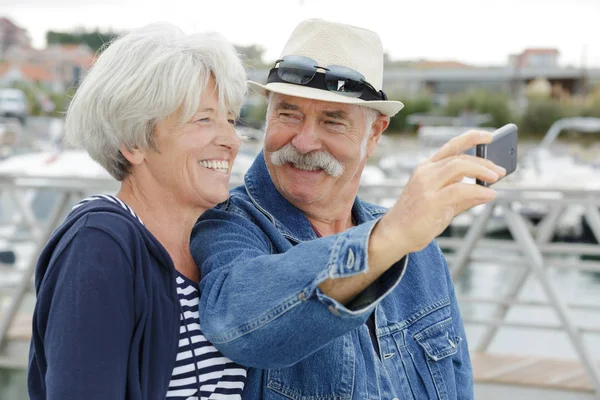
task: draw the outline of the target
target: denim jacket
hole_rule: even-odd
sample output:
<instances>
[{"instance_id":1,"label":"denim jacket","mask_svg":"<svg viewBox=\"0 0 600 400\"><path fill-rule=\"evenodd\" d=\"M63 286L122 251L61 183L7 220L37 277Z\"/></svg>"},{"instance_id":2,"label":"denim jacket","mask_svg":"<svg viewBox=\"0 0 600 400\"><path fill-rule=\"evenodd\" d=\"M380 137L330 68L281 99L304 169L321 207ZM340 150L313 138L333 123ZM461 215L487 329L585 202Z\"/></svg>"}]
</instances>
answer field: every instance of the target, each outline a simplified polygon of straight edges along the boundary
<instances>
[{"instance_id":1,"label":"denim jacket","mask_svg":"<svg viewBox=\"0 0 600 400\"><path fill-rule=\"evenodd\" d=\"M433 242L421 252L413 253L394 265L350 304L343 305L325 295L318 287L324 280L361 274L368 270L368 241L371 230L386 209L356 199L352 211L357 226L335 235L318 238L302 212L283 198L272 183L261 152L245 177L245 185L233 190L228 201L204 213L194 228L191 243L192 254L201 271L200 323L205 336L226 356L238 363L250 367L243 398L272 400L429 399L473 399L472 371L464 329L446 262L437 244ZM377 347L373 343L366 322L374 312Z\"/></svg>"}]
</instances>

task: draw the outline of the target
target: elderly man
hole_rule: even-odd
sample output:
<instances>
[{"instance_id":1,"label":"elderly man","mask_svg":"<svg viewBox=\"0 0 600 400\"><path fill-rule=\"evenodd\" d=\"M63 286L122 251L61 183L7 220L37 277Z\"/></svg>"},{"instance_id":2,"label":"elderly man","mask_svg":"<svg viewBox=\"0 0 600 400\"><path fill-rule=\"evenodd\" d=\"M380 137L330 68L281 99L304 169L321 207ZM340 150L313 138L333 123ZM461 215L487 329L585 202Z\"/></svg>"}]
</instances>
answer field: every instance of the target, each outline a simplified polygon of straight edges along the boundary
<instances>
[{"instance_id":1,"label":"elderly man","mask_svg":"<svg viewBox=\"0 0 600 400\"><path fill-rule=\"evenodd\" d=\"M460 211L494 199L493 189L461 181L466 175L494 183L505 171L485 160L461 154L474 145L491 141L491 134L471 131L447 143L437 154L417 167L394 207L389 211L356 198L361 173L391 117L402 108L402 103L388 100L382 89L383 52L379 36L365 29L319 20L303 21L292 33L265 86L252 82L250 86L269 97L264 149L245 176L245 185L233 190L228 201L202 215L192 235L192 254L201 271L200 323L207 338L227 357L250 368L243 399L468 399L473 397L471 364L465 334L447 265L434 240Z\"/></svg>"}]
</instances>

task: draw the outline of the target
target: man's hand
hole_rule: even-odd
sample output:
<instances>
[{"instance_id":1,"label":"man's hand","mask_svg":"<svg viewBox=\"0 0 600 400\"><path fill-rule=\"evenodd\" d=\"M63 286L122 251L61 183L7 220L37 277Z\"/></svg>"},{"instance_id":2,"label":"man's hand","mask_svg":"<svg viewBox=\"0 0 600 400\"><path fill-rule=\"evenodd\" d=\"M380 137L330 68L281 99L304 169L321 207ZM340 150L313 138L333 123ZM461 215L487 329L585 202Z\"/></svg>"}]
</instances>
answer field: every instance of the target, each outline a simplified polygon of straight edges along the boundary
<instances>
[{"instance_id":1,"label":"man's hand","mask_svg":"<svg viewBox=\"0 0 600 400\"><path fill-rule=\"evenodd\" d=\"M482 131L468 131L446 143L436 154L416 167L396 203L375 227L370 240L370 257L374 256L376 260L391 265L408 253L422 250L447 227L455 216L472 207L492 201L495 197L495 191L488 187L462 182L464 177L477 178L490 183L495 182L506 174L504 169L483 158L462 154L476 145L491 143L493 133ZM385 257L381 252L387 249Z\"/></svg>"}]
</instances>

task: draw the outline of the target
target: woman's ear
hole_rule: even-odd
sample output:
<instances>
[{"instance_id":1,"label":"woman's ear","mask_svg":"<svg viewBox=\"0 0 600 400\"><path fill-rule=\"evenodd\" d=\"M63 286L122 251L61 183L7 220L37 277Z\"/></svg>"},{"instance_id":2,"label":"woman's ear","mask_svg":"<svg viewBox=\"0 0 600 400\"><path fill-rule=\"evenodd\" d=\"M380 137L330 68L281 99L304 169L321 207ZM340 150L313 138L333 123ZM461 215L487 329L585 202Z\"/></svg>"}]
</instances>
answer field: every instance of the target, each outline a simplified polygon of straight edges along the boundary
<instances>
[{"instance_id":1,"label":"woman's ear","mask_svg":"<svg viewBox=\"0 0 600 400\"><path fill-rule=\"evenodd\" d=\"M142 163L144 161L145 157L145 152L139 149L135 148L131 149L126 146L123 144L121 144L120 149L120 151L127 160L133 165L138 165Z\"/></svg>"}]
</instances>

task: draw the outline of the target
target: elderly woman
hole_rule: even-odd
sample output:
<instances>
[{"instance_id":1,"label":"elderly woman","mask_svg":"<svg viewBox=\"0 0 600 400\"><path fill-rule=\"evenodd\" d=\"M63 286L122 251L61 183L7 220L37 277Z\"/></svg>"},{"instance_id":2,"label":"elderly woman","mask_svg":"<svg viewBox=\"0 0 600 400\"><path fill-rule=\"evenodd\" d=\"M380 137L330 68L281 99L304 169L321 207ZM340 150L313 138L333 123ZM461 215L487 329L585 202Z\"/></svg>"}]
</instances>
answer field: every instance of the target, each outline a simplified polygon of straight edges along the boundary
<instances>
[{"instance_id":1,"label":"elderly woman","mask_svg":"<svg viewBox=\"0 0 600 400\"><path fill-rule=\"evenodd\" d=\"M202 335L197 312L199 271L190 254L190 233L197 218L207 209L227 199L230 171L240 144L233 125L246 93L245 71L232 45L216 34L198 34L187 36L169 25L153 25L129 33L116 40L103 52L73 98L66 117L66 139L80 145L121 184L118 194L93 196L78 203L48 242L38 261L35 285L38 298L34 314L28 385L31 399L239 399L246 377L245 370L221 355Z\"/></svg>"}]
</instances>

